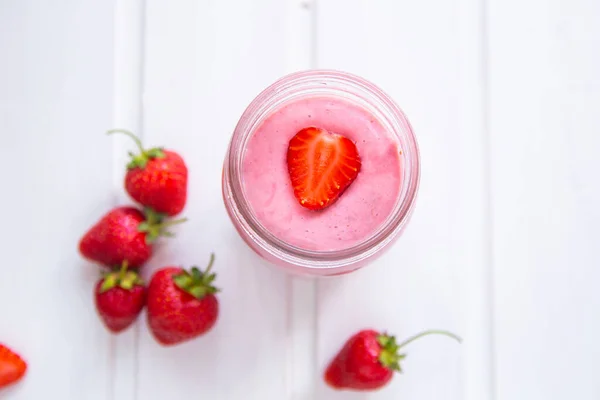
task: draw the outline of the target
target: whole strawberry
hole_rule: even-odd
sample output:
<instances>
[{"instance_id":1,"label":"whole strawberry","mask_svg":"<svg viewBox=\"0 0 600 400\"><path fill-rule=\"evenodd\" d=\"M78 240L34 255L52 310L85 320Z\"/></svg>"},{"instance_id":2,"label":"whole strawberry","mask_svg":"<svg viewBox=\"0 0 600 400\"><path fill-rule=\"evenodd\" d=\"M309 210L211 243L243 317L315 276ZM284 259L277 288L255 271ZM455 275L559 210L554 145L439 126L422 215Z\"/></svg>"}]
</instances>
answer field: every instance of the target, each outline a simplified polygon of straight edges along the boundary
<instances>
[{"instance_id":1,"label":"whole strawberry","mask_svg":"<svg viewBox=\"0 0 600 400\"><path fill-rule=\"evenodd\" d=\"M215 256L211 255L210 263L204 273L194 266L190 272L178 267L166 267L157 271L152 278L148 288L147 311L148 324L153 335L157 341L163 345L174 345L195 338L209 331L214 325L218 317L219 309L219 304L215 294L219 290L212 285L216 275L210 272Z\"/></svg>"},{"instance_id":2,"label":"whole strawberry","mask_svg":"<svg viewBox=\"0 0 600 400\"><path fill-rule=\"evenodd\" d=\"M392 379L394 371L401 372L400 361L405 358L406 354L400 354L399 350L406 345L424 336L432 334L439 334L449 336L461 342L459 337L449 332L436 330L425 331L414 336L397 345L395 337L372 330L363 330L351 337L329 365L324 376L325 381L332 387L336 389L346 389L360 391L376 390L384 386Z\"/></svg>"},{"instance_id":3,"label":"whole strawberry","mask_svg":"<svg viewBox=\"0 0 600 400\"><path fill-rule=\"evenodd\" d=\"M152 208L155 212L172 216L179 214L185 206L187 197L187 191L188 169L182 157L175 152L158 148L144 149L140 140L131 132L124 130L110 130L108 134L121 133L132 138L140 150L140 154L129 153L132 159L127 166L128 171L125 177L125 189L133 199L144 206Z\"/></svg>"},{"instance_id":4,"label":"whole strawberry","mask_svg":"<svg viewBox=\"0 0 600 400\"><path fill-rule=\"evenodd\" d=\"M21 357L6 346L0 343L0 389L4 388L17 382L25 375L27 368L27 364Z\"/></svg>"},{"instance_id":5,"label":"whole strawberry","mask_svg":"<svg viewBox=\"0 0 600 400\"><path fill-rule=\"evenodd\" d=\"M126 329L135 321L145 305L145 288L141 279L136 272L127 270L127 262L124 262L120 269L106 274L97 284L95 288L95 304L99 315L107 328L114 333L118 333Z\"/></svg>"},{"instance_id":6,"label":"whole strawberry","mask_svg":"<svg viewBox=\"0 0 600 400\"><path fill-rule=\"evenodd\" d=\"M87 231L80 241L79 246L80 253L86 258L107 266L120 265L127 260L131 268L141 267L150 257L152 253L152 243L160 236L169 236L173 234L166 231L168 227L185 221L185 219L164 221L164 217L148 209L144 213L133 207L116 207L102 217L99 221Z\"/></svg>"}]
</instances>

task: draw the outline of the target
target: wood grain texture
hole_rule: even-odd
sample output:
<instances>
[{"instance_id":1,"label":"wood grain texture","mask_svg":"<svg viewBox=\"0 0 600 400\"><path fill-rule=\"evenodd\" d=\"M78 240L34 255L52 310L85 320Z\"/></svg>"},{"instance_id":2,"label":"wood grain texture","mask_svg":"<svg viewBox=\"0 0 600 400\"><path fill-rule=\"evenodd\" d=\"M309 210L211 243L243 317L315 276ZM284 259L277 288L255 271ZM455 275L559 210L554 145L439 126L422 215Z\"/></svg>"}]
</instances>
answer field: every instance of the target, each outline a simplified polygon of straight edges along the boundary
<instances>
[{"instance_id":1,"label":"wood grain texture","mask_svg":"<svg viewBox=\"0 0 600 400\"><path fill-rule=\"evenodd\" d=\"M497 399L572 399L590 400L600 398L597 361L600 355L600 319L598 315L600 300L597 284L600 279L600 257L598 253L600 214L600 189L598 183L600 136L600 124L597 113L600 108L600 25L600 3L592 0L562 1L503 1L491 0L489 8L490 123L491 127L495 305L494 324L497 390Z\"/></svg>"},{"instance_id":2,"label":"wood grain texture","mask_svg":"<svg viewBox=\"0 0 600 400\"><path fill-rule=\"evenodd\" d=\"M77 242L87 228L113 204L111 143L101 133L111 123L113 108L113 44L112 40L113 6L112 1L67 1L60 4L31 1L5 1L0 4L0 105L2 186L0 203L4 214L0 241L3 245L0 285L0 339L22 353L30 365L26 381L0 394L1 399L26 400L42 398L51 393L52 398L107 400L111 394L111 341L94 312L92 289L99 270L81 260L77 252Z\"/></svg>"}]
</instances>

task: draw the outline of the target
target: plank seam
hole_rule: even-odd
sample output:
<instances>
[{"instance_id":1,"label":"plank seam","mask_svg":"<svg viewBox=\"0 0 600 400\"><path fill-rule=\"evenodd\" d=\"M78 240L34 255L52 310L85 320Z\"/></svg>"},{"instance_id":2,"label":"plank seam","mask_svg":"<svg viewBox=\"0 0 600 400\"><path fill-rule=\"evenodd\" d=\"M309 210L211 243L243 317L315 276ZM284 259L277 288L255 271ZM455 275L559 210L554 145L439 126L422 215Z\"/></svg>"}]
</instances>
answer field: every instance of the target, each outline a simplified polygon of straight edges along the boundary
<instances>
[{"instance_id":1,"label":"plank seam","mask_svg":"<svg viewBox=\"0 0 600 400\"><path fill-rule=\"evenodd\" d=\"M317 365L317 340L318 336L317 319L317 280L295 277L290 275L286 278L287 298L288 303L287 310L287 368L285 380L286 396L289 400L314 400L316 395ZM288 43L287 66L288 72L317 67L317 21L316 16L317 0L288 0L288 24L292 26L288 31Z\"/></svg>"},{"instance_id":2,"label":"plank seam","mask_svg":"<svg viewBox=\"0 0 600 400\"><path fill-rule=\"evenodd\" d=\"M142 92L144 77L144 64L145 0L115 0L114 5L115 24L114 29L114 111L112 128L119 128L131 130L144 141ZM111 341L111 400L138 400L139 366L139 343L141 324L141 317L129 331L114 337ZM128 204L130 200L124 191L123 184L124 166L130 144L127 139L114 136L113 141L113 180L115 195L115 204Z\"/></svg>"},{"instance_id":3,"label":"plank seam","mask_svg":"<svg viewBox=\"0 0 600 400\"><path fill-rule=\"evenodd\" d=\"M485 252L487 269L486 290L488 294L488 311L489 336L488 340L490 358L489 363L490 396L491 400L496 400L497 396L496 390L495 359L495 329L494 325L495 297L493 281L495 265L494 260L493 233L493 212L492 181L492 152L491 127L490 114L491 116L490 71L489 65L490 53L489 20L489 0L481 0L481 28L482 36L481 40L482 64L483 119L484 135L484 141L485 177L486 185L485 190L486 202L485 206L486 228L486 248Z\"/></svg>"}]
</instances>

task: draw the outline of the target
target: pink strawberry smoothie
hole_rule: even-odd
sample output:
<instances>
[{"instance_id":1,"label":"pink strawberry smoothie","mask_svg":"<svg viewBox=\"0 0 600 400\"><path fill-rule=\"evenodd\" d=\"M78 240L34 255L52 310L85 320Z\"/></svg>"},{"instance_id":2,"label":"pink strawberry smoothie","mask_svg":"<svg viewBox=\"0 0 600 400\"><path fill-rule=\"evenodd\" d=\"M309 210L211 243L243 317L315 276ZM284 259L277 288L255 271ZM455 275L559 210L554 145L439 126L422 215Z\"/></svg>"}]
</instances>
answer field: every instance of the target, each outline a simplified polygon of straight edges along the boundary
<instances>
[{"instance_id":1,"label":"pink strawberry smoothie","mask_svg":"<svg viewBox=\"0 0 600 400\"><path fill-rule=\"evenodd\" d=\"M391 214L399 197L402 183L402 169L399 140L367 110L346 100L335 97L306 97L289 102L265 118L248 140L243 160L242 169L243 184L245 195L252 211L260 223L275 236L291 245L302 249L316 251L336 251L346 249L358 244L374 233ZM287 167L286 158L289 141L300 130L310 126L319 127L345 136L355 142L362 162L361 170L356 179L335 203L322 210L312 211L301 206L294 195Z\"/></svg>"}]
</instances>

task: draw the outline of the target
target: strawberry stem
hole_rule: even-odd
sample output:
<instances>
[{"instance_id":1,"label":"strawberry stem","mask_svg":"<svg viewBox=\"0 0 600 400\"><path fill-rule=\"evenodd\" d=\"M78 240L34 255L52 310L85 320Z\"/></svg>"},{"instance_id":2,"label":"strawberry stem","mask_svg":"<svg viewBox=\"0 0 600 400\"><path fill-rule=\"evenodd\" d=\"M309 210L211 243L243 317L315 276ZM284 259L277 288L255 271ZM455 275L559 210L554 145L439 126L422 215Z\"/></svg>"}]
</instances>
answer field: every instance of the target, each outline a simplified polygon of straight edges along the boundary
<instances>
[{"instance_id":1,"label":"strawberry stem","mask_svg":"<svg viewBox=\"0 0 600 400\"><path fill-rule=\"evenodd\" d=\"M104 279L100 289L100 293L103 293L111 289L117 285L118 283L118 277L111 273L107 275Z\"/></svg>"},{"instance_id":2,"label":"strawberry stem","mask_svg":"<svg viewBox=\"0 0 600 400\"><path fill-rule=\"evenodd\" d=\"M143 148L141 140L135 135L131 132L126 130L119 129L108 130L107 134L121 133L133 139L140 151L140 154L137 155L132 153L129 153L131 160L127 165L127 169L132 169L139 168L144 169L149 161L156 158L164 158L165 154L162 148L152 148L147 150Z\"/></svg>"},{"instance_id":3,"label":"strawberry stem","mask_svg":"<svg viewBox=\"0 0 600 400\"><path fill-rule=\"evenodd\" d=\"M381 347L381 351L378 358L381 364L387 368L396 371L401 372L400 361L404 359L407 355L399 353L399 350L410 343L424 336L435 334L445 335L457 340L459 342L461 342L461 338L450 332L442 330L426 330L406 339L405 341L399 344L396 343L396 338L393 336L385 334L381 334L376 338Z\"/></svg>"},{"instance_id":4,"label":"strawberry stem","mask_svg":"<svg viewBox=\"0 0 600 400\"><path fill-rule=\"evenodd\" d=\"M211 253L208 265L207 266L205 273L206 275L210 275L209 274L211 270L215 260L215 256L214 253Z\"/></svg>"},{"instance_id":5,"label":"strawberry stem","mask_svg":"<svg viewBox=\"0 0 600 400\"><path fill-rule=\"evenodd\" d=\"M173 237L174 234L165 230L168 227L186 222L189 219L183 218L175 220L171 220L163 221L159 223L152 223L156 221L154 221L149 218L148 217L147 221L140 223L138 227L138 231L146 233L146 239L147 243L151 243L156 240L160 236Z\"/></svg>"},{"instance_id":6,"label":"strawberry stem","mask_svg":"<svg viewBox=\"0 0 600 400\"><path fill-rule=\"evenodd\" d=\"M219 292L219 289L214 286L213 283L216 277L216 274L210 272L215 259L214 253L211 253L209 263L205 271L202 271L195 266L190 269L189 271L184 269L178 274L173 276L172 279L177 287L198 299L202 299L207 295Z\"/></svg>"},{"instance_id":7,"label":"strawberry stem","mask_svg":"<svg viewBox=\"0 0 600 400\"><path fill-rule=\"evenodd\" d=\"M111 134L118 133L123 134L133 139L142 154L146 153L145 152L145 148L144 150L141 140L135 135L131 132L127 130L119 129L112 129L107 132L108 135L113 135Z\"/></svg>"},{"instance_id":8,"label":"strawberry stem","mask_svg":"<svg viewBox=\"0 0 600 400\"><path fill-rule=\"evenodd\" d=\"M121 277L125 277L124 276L128 268L128 260L124 260L121 265L119 273Z\"/></svg>"},{"instance_id":9,"label":"strawberry stem","mask_svg":"<svg viewBox=\"0 0 600 400\"><path fill-rule=\"evenodd\" d=\"M168 227L179 224L184 223L188 221L188 218L179 218L181 219L172 220L168 220L155 225L159 230L163 230Z\"/></svg>"},{"instance_id":10,"label":"strawberry stem","mask_svg":"<svg viewBox=\"0 0 600 400\"><path fill-rule=\"evenodd\" d=\"M100 289L100 293L103 293L115 287L119 287L130 291L135 285L142 285L143 282L136 271L128 271L128 267L129 265L128 260L124 260L121 265L121 267L117 267L111 272L105 275Z\"/></svg>"},{"instance_id":11,"label":"strawberry stem","mask_svg":"<svg viewBox=\"0 0 600 400\"><path fill-rule=\"evenodd\" d=\"M412 342L421 338L428 335L435 335L433 334L444 335L457 340L460 344L463 340L458 336L448 331L440 330L426 330L415 335L407 339L398 345L397 348L399 349L407 345Z\"/></svg>"}]
</instances>

